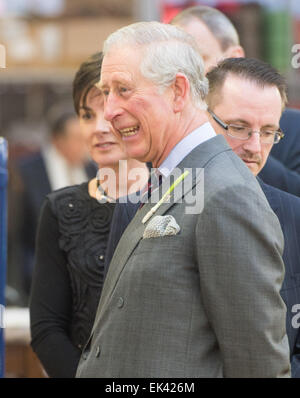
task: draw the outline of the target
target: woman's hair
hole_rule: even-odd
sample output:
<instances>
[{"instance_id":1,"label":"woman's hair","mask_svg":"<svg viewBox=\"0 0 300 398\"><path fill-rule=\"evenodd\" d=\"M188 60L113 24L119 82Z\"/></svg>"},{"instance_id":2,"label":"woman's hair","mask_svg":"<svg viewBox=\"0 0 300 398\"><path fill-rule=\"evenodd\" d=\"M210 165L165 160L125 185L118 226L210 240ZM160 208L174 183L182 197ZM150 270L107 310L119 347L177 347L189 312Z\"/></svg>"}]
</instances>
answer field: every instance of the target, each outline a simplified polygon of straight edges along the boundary
<instances>
[{"instance_id":1,"label":"woman's hair","mask_svg":"<svg viewBox=\"0 0 300 398\"><path fill-rule=\"evenodd\" d=\"M183 30L174 26L164 24L157 22L139 22L120 29L113 33L106 39L103 49L104 54L108 53L113 47L113 51L121 47L128 46L143 50L143 59L140 66L140 71L143 76L159 86L163 88L168 87L175 79L177 73L183 73L189 81L191 89L191 98L195 105L205 109L204 99L208 90L208 83L204 73L204 67L202 58L194 38Z\"/></svg>"},{"instance_id":2,"label":"woman's hair","mask_svg":"<svg viewBox=\"0 0 300 398\"><path fill-rule=\"evenodd\" d=\"M81 102L85 106L87 96L90 90L99 82L100 78L101 68L103 57L103 52L97 52L90 57L84 62L80 66L74 78L73 83L73 101L75 110L78 116Z\"/></svg>"}]
</instances>

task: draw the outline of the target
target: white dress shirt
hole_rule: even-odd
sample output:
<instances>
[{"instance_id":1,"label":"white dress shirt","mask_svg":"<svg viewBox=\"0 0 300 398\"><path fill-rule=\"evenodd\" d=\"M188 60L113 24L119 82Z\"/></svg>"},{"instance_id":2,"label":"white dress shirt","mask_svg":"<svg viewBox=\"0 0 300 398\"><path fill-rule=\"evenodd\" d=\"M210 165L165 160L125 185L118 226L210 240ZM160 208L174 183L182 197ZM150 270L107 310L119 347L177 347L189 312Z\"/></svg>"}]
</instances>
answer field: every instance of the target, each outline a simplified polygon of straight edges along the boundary
<instances>
[{"instance_id":1,"label":"white dress shirt","mask_svg":"<svg viewBox=\"0 0 300 398\"><path fill-rule=\"evenodd\" d=\"M84 167L77 166L73 166L69 165L65 158L64 158L51 143L48 146L42 149L42 155L44 159L47 173L49 179L50 185L52 190L56 190L66 186L69 186L81 183L88 180L88 177L85 171Z\"/></svg>"}]
</instances>

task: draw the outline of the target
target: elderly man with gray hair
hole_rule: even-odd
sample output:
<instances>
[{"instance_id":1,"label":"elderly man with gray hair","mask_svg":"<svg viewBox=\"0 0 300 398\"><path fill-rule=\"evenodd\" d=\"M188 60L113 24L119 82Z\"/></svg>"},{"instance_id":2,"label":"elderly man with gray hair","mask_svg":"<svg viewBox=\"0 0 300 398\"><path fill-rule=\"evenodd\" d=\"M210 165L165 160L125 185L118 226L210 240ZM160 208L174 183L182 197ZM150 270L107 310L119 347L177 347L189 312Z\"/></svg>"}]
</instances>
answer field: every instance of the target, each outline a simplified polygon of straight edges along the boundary
<instances>
[{"instance_id":1,"label":"elderly man with gray hair","mask_svg":"<svg viewBox=\"0 0 300 398\"><path fill-rule=\"evenodd\" d=\"M155 191L160 193L159 203L148 202L142 205L122 236L109 267L91 336L84 349L76 377L288 377L290 373L288 340L285 331L285 307L279 293L284 275L282 257L283 239L278 220L270 208L256 180L247 167L232 151L222 135L216 135L210 123L204 100L207 90L207 83L200 54L193 38L176 27L155 22L143 22L124 27L109 36L104 45L104 57L99 85L105 97L104 113L126 145L129 156L154 165L156 175L162 177L162 186ZM191 210L191 199L203 199L202 205ZM179 171L179 176L174 183L175 170Z\"/></svg>"}]
</instances>

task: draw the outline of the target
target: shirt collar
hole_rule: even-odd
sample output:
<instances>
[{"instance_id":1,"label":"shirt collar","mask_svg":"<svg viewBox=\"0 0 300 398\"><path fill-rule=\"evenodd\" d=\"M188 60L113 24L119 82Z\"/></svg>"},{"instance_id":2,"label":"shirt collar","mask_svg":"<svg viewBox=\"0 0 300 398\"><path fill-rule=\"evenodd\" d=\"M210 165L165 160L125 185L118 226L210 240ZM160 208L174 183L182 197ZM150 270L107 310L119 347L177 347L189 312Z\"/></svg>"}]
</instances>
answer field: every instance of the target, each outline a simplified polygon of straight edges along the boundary
<instances>
[{"instance_id":1,"label":"shirt collar","mask_svg":"<svg viewBox=\"0 0 300 398\"><path fill-rule=\"evenodd\" d=\"M202 125L194 130L181 140L171 151L167 157L163 162L158 168L158 173L162 175L165 178L169 176L169 175L184 158L196 147L206 141L217 135L209 122L207 122Z\"/></svg>"}]
</instances>

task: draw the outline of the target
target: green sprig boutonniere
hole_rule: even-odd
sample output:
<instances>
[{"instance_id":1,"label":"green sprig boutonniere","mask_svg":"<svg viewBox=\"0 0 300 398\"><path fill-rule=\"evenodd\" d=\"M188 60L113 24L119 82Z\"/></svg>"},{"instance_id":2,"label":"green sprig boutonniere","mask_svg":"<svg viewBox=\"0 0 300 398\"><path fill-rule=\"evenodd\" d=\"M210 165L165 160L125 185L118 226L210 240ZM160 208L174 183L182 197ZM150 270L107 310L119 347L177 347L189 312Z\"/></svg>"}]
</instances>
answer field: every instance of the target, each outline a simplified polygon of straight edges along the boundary
<instances>
[{"instance_id":1,"label":"green sprig boutonniere","mask_svg":"<svg viewBox=\"0 0 300 398\"><path fill-rule=\"evenodd\" d=\"M189 173L189 171L185 171L184 173L180 175L166 192L159 201L144 217L142 221L143 224L145 224L159 208L159 207L171 197L171 194L175 188Z\"/></svg>"}]
</instances>

